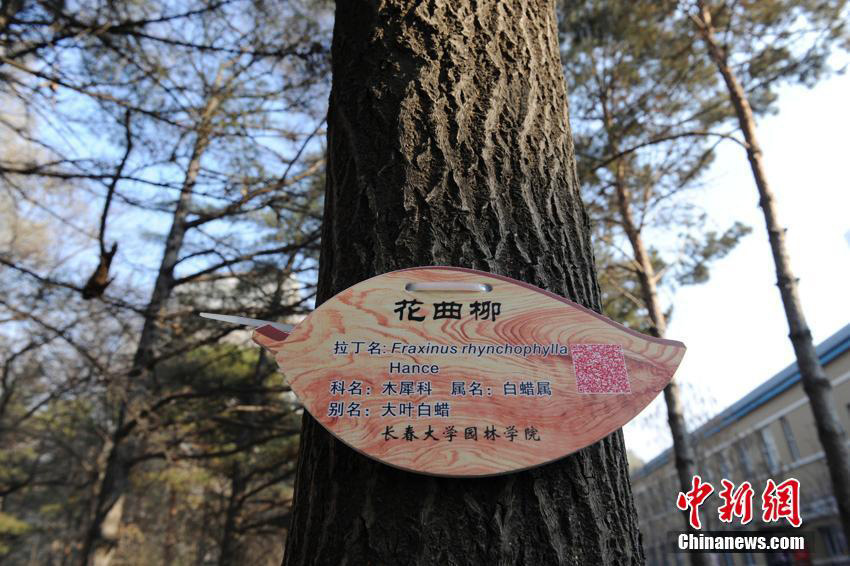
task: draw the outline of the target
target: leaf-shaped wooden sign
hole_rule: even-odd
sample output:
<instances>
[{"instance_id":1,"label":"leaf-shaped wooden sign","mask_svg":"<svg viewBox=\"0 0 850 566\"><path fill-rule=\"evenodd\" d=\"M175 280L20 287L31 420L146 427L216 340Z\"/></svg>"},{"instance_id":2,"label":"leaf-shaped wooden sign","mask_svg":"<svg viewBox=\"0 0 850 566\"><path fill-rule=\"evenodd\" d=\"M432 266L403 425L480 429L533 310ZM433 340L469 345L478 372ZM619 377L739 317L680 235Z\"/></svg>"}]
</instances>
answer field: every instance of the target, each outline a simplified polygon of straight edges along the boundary
<instances>
[{"instance_id":1,"label":"leaf-shaped wooden sign","mask_svg":"<svg viewBox=\"0 0 850 566\"><path fill-rule=\"evenodd\" d=\"M292 388L306 408L325 428L353 449L400 469L442 476L483 476L516 471L550 462L596 442L628 422L652 400L672 378L686 350L681 342L644 336L557 295L506 277L455 267L423 267L387 273L356 284L323 303L288 334L268 325L255 330L254 340L272 352Z\"/></svg>"}]
</instances>

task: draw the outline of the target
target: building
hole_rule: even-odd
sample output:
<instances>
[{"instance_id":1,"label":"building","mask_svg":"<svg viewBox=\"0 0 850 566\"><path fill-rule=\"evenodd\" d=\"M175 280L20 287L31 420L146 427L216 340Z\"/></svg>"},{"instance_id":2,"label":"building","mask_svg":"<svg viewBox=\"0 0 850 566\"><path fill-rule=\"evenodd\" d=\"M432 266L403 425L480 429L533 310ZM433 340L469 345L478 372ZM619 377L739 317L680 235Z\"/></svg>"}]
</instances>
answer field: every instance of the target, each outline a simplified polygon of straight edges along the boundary
<instances>
[{"instance_id":1,"label":"building","mask_svg":"<svg viewBox=\"0 0 850 566\"><path fill-rule=\"evenodd\" d=\"M797 364L793 363L713 418L692 434L698 458L697 467L703 480L712 483L716 491L702 507L703 530L761 530L772 526L761 522L761 495L768 477L778 483L792 477L800 480L800 511L802 523L798 530L806 536L808 563L799 552L796 557L778 554L717 554L714 561L721 566L806 563L829 565L850 564L850 553L841 528L823 451L819 442L810 405L802 387ZM671 553L666 533L684 530L683 513L676 508L676 497L680 490L670 449L632 473L632 485L649 566L688 564L688 555ZM845 430L850 430L850 323L816 347L817 352L833 387L833 393ZM717 497L722 477L737 484L749 480L756 492L753 502L754 520L743 527L737 520L730 525L719 522L717 508L722 501Z\"/></svg>"}]
</instances>

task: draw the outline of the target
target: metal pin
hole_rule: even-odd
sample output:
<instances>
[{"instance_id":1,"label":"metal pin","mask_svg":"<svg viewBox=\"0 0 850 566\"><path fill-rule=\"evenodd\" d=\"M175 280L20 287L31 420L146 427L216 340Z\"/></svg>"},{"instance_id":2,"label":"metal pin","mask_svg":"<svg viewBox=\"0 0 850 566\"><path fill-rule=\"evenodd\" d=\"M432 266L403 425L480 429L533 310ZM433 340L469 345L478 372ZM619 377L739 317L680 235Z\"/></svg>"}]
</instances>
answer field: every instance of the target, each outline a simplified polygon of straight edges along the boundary
<instances>
[{"instance_id":1,"label":"metal pin","mask_svg":"<svg viewBox=\"0 0 850 566\"><path fill-rule=\"evenodd\" d=\"M294 325L274 322L237 316L202 312L198 314L202 317L215 320L234 324L252 327L259 327L269 325L281 331L289 333L293 330Z\"/></svg>"}]
</instances>

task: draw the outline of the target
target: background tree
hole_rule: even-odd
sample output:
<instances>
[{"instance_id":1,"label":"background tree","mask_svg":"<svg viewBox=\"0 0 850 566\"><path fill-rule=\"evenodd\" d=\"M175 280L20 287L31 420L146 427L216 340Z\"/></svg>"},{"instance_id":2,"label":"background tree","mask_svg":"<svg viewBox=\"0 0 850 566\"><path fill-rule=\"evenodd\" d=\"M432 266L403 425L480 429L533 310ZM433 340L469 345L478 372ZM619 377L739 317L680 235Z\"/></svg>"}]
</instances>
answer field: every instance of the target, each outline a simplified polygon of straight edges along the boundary
<instances>
[{"instance_id":1,"label":"background tree","mask_svg":"<svg viewBox=\"0 0 850 566\"><path fill-rule=\"evenodd\" d=\"M36 2L4 3L0 92L15 114L0 119L3 135L22 149L2 154L0 167L3 215L18 220L2 234L15 244L1 253L3 298L0 322L6 356L0 415L0 511L26 524L26 532L10 521L17 537L4 560L104 564L115 554L154 546L163 560L246 560L279 543L286 516L293 430L287 423L293 404L266 362L250 361L251 371L204 347L234 333L232 328L211 327L196 318L198 310L217 310L270 318L297 316L311 308L320 221L323 119L324 66L327 52L320 12L302 4L268 5L261 2L117 3L95 1L71 5ZM205 519L184 524L196 534L197 548L183 547L166 526L194 506ZM105 281L94 293L87 283L105 254L120 240ZM201 372L203 365L223 365L218 371ZM198 489L212 501L198 504Z\"/></svg>"},{"instance_id":2,"label":"background tree","mask_svg":"<svg viewBox=\"0 0 850 566\"><path fill-rule=\"evenodd\" d=\"M410 1L384 3L337 3L332 55L333 80L328 119L328 169L318 294L319 302L368 277L400 268L423 265L451 265L482 269L528 282L600 310L586 215L580 202L552 2L442 1L426 5ZM637 564L643 561L620 431L561 461L529 471L485 479L434 478L400 471L364 457L339 442L305 413L290 534L284 561L285 565L355 563L394 564L444 563L459 564Z\"/></svg>"},{"instance_id":3,"label":"background tree","mask_svg":"<svg viewBox=\"0 0 850 566\"><path fill-rule=\"evenodd\" d=\"M823 2L774 0L766 2L712 2L698 0L684 4L684 10L694 34L700 41L705 59L714 65L728 96L736 124L744 138L746 152L758 193L777 274L777 281L803 386L811 404L819 439L823 447L846 540L850 540L850 448L832 396L832 387L821 366L803 310L785 242L785 229L779 224L774 194L768 182L756 130L756 116L769 111L776 99L775 89L782 81L797 81L810 86L829 71L829 54L835 46L849 46L847 2L840 0Z\"/></svg>"},{"instance_id":4,"label":"background tree","mask_svg":"<svg viewBox=\"0 0 850 566\"><path fill-rule=\"evenodd\" d=\"M712 161L714 146L728 135L715 131L724 116L710 65L695 53L690 36L673 24L674 2L589 2L564 4L562 20L565 31L565 72L574 88L571 94L580 177L595 231L597 249L601 248L600 260L606 314L655 336L664 336L671 311L662 305L658 288L706 282L710 263L728 253L749 230L738 223L721 233L711 229L707 218L690 202L688 191L698 187L700 178ZM687 401L675 379L664 390L668 424L672 435L673 453L681 491L687 492L697 471L695 450L686 423ZM707 563L707 555L695 554L690 557L697 564ZM653 238L669 242L663 251L652 245Z\"/></svg>"}]
</instances>

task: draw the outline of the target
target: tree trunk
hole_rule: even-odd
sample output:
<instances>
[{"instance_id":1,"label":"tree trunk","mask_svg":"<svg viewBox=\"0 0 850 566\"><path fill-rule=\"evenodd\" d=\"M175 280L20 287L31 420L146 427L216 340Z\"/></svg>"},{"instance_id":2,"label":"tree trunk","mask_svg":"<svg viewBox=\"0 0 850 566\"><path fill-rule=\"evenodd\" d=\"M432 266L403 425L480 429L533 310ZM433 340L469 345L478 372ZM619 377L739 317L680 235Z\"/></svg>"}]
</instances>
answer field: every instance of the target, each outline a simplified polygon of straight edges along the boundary
<instances>
[{"instance_id":1,"label":"tree trunk","mask_svg":"<svg viewBox=\"0 0 850 566\"><path fill-rule=\"evenodd\" d=\"M195 548L194 566L204 566L208 564L207 557L207 544L208 536L205 528L211 521L210 502L214 496L207 488L204 488L200 513L200 523L199 523L201 535L197 538L197 542Z\"/></svg>"},{"instance_id":2,"label":"tree trunk","mask_svg":"<svg viewBox=\"0 0 850 566\"><path fill-rule=\"evenodd\" d=\"M770 245L777 273L777 280L803 387L810 401L819 439L823 447L846 540L850 541L850 448L832 394L832 386L824 371L816 352L811 333L806 321L798 292L797 279L792 272L785 242L785 229L779 225L773 193L768 184L762 160L762 152L758 142L754 117L745 91L727 62L726 55L716 41L710 13L704 2L699 1L700 14L695 21L710 55L725 83L747 146L747 154L760 199L759 204L763 211Z\"/></svg>"},{"instance_id":3,"label":"tree trunk","mask_svg":"<svg viewBox=\"0 0 850 566\"><path fill-rule=\"evenodd\" d=\"M588 220L580 200L553 6L547 1L439 0L429 3L401 0L386 2L338 2L332 52L333 80L328 120L328 167L318 302L370 276L412 266L449 265L474 268L518 278L599 310L599 294L589 236ZM364 457L339 442L305 412L292 518L284 565L463 565L641 564L643 559L621 431L558 462L528 471L483 479L443 479L401 471Z\"/></svg>"},{"instance_id":4,"label":"tree trunk","mask_svg":"<svg viewBox=\"0 0 850 566\"><path fill-rule=\"evenodd\" d=\"M123 506L123 498L129 484L129 473L137 448L135 439L131 435L134 422L127 423L129 404L141 390L150 386L144 379L155 363L159 326L165 306L173 288L174 272L186 232L186 220L190 211L192 195L200 169L201 158L210 141L211 121L221 102L221 93L210 96L201 115L192 154L188 164L182 187L173 214L171 227L165 241L163 256L151 296L145 312L145 319L130 373L130 379L119 405L115 428L111 442L104 447L107 465L100 476L95 506L90 524L85 535L79 565L109 566L116 546ZM107 517L112 528L108 532L105 528Z\"/></svg>"},{"instance_id":5,"label":"tree trunk","mask_svg":"<svg viewBox=\"0 0 850 566\"><path fill-rule=\"evenodd\" d=\"M631 192L626 181L622 158L617 164L615 183L620 219L632 249L643 302L648 311L651 323L650 333L657 337L665 337L667 322L659 301L656 283L656 275L649 255L644 244L641 232L634 221L631 204ZM674 461L681 491L685 493L692 489L692 479L697 473L696 460L693 446L685 423L683 407L678 384L674 378L664 389L664 398L667 410L668 422L672 437ZM695 566L710 565L712 562L708 554L692 553L689 561ZM682 517L686 529L691 530L687 515L683 513ZM620 150L612 143L612 153L617 154ZM670 494L670 503L674 501L673 494ZM611 128L608 132L610 140Z\"/></svg>"},{"instance_id":6,"label":"tree trunk","mask_svg":"<svg viewBox=\"0 0 850 566\"><path fill-rule=\"evenodd\" d=\"M219 566L226 566L243 563L238 560L239 542L237 532L238 515L241 508L241 499L244 493L245 483L239 461L234 461L231 466L230 481L230 493L227 504L224 523L220 545L219 560Z\"/></svg>"},{"instance_id":7,"label":"tree trunk","mask_svg":"<svg viewBox=\"0 0 850 566\"><path fill-rule=\"evenodd\" d=\"M175 556L177 556L177 542L178 526L174 523L178 512L177 505L177 495L175 487L167 487L168 496L167 501L168 503L165 511L164 528L163 560L163 564L167 566L174 563Z\"/></svg>"}]
</instances>

